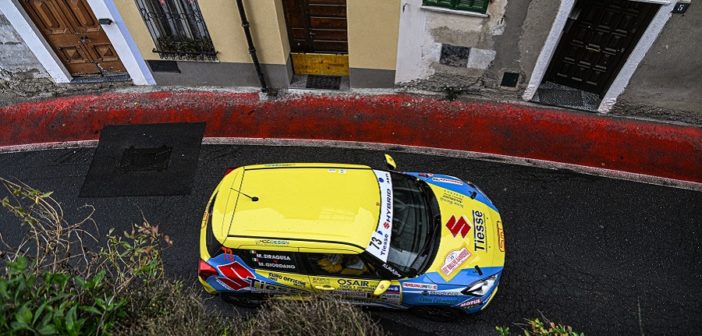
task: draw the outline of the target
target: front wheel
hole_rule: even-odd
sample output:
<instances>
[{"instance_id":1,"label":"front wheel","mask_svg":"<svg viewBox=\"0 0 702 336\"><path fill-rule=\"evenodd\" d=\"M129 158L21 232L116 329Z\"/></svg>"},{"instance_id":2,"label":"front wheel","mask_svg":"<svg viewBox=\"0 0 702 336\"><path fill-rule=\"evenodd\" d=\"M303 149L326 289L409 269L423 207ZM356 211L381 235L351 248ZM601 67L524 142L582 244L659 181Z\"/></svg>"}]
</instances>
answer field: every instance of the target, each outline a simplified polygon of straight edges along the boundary
<instances>
[{"instance_id":1,"label":"front wheel","mask_svg":"<svg viewBox=\"0 0 702 336\"><path fill-rule=\"evenodd\" d=\"M462 314L459 310L453 308L432 306L421 306L412 308L411 311L415 316L429 320L439 322L447 322L454 321L459 318Z\"/></svg>"}]
</instances>

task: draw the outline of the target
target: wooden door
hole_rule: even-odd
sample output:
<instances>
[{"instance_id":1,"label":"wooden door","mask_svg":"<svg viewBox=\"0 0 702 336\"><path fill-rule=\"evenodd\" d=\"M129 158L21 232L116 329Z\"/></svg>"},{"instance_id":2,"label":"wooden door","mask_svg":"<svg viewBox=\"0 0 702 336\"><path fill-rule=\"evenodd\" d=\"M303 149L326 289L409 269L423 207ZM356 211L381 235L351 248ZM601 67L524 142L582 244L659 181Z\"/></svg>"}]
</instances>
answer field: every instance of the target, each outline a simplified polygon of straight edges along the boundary
<instances>
[{"instance_id":1,"label":"wooden door","mask_svg":"<svg viewBox=\"0 0 702 336\"><path fill-rule=\"evenodd\" d=\"M283 0L286 22L290 44L292 52L305 53L329 53L344 54L348 53L346 7L346 0Z\"/></svg>"},{"instance_id":2,"label":"wooden door","mask_svg":"<svg viewBox=\"0 0 702 336\"><path fill-rule=\"evenodd\" d=\"M623 0L578 0L571 14L546 75L547 80L586 91L603 95L616 76L650 22L660 5Z\"/></svg>"},{"instance_id":3,"label":"wooden door","mask_svg":"<svg viewBox=\"0 0 702 336\"><path fill-rule=\"evenodd\" d=\"M117 54L88 5L86 0L21 0L21 4L68 70L73 76L100 75L125 73L126 71Z\"/></svg>"},{"instance_id":4,"label":"wooden door","mask_svg":"<svg viewBox=\"0 0 702 336\"><path fill-rule=\"evenodd\" d=\"M299 75L314 75L347 76L349 71L348 60L347 24L346 13L346 0L283 0L285 14L294 72Z\"/></svg>"}]
</instances>

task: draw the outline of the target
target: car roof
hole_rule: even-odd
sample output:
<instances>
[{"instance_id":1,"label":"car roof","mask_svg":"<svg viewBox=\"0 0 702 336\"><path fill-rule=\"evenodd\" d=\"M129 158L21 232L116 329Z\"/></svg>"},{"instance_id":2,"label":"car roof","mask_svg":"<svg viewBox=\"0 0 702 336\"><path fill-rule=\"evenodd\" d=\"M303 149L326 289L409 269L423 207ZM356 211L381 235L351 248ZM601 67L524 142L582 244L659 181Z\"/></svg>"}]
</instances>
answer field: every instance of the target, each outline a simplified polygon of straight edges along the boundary
<instances>
[{"instance_id":1,"label":"car roof","mask_svg":"<svg viewBox=\"0 0 702 336\"><path fill-rule=\"evenodd\" d=\"M228 237L226 245L236 248L251 248L255 245L260 248L273 240L272 249L291 248L303 248L309 252L316 248L325 253L336 246L351 253L359 253L367 247L371 236L377 227L380 213L380 191L376 175L370 167L360 165L313 163L288 163L245 166L229 173L231 184L226 178L219 187L213 222L221 222L220 232Z\"/></svg>"}]
</instances>

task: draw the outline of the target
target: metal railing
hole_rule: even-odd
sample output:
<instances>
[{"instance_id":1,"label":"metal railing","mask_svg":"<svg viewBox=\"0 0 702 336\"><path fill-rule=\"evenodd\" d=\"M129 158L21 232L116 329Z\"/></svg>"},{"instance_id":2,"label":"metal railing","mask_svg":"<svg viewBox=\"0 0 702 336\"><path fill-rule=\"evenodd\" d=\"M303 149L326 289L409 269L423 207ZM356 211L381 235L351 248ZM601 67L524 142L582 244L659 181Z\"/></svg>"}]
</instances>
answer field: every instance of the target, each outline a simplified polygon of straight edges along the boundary
<instances>
[{"instance_id":1,"label":"metal railing","mask_svg":"<svg viewBox=\"0 0 702 336\"><path fill-rule=\"evenodd\" d=\"M153 51L159 54L162 59L187 60L216 61L216 53L201 13L197 0L135 0L137 5L156 46Z\"/></svg>"}]
</instances>

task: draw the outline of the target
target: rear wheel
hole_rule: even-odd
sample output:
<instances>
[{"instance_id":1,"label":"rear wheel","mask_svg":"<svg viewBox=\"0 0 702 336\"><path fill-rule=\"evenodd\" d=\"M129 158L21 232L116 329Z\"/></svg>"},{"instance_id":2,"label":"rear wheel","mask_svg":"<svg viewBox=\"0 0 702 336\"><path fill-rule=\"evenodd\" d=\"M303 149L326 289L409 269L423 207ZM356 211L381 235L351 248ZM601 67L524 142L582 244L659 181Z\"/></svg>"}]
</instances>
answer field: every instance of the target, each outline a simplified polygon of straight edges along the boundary
<instances>
[{"instance_id":1,"label":"rear wheel","mask_svg":"<svg viewBox=\"0 0 702 336\"><path fill-rule=\"evenodd\" d=\"M428 306L421 306L419 307L415 307L411 309L412 313L417 316L428 320L440 322L445 322L454 321L459 318L462 314L461 312L455 309L446 307Z\"/></svg>"}]
</instances>

